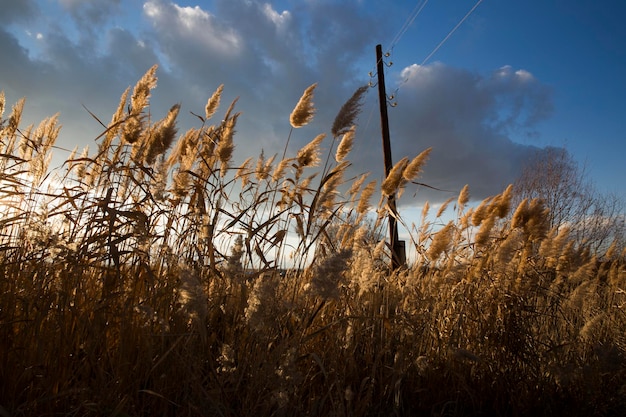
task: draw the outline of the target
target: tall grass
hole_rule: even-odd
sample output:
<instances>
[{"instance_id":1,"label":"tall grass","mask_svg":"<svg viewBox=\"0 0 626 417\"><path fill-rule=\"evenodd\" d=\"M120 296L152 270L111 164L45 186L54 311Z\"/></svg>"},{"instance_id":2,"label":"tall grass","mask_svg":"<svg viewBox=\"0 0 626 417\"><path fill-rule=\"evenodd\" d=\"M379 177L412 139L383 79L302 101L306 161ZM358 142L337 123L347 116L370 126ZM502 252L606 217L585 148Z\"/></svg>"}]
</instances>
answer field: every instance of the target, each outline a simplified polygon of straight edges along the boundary
<instances>
[{"instance_id":1,"label":"tall grass","mask_svg":"<svg viewBox=\"0 0 626 417\"><path fill-rule=\"evenodd\" d=\"M378 186L365 175L346 179L351 142L359 137L354 125L364 88L346 102L332 128L332 141L320 133L292 157L259 155L238 165L232 160L238 115L232 102L218 124L210 124L220 105L222 86L209 98L199 126L178 135L176 121L180 107L175 104L161 120L151 120L148 98L156 83L156 66L124 93L95 150L74 151L60 172L47 167L60 129L54 116L35 127L20 128L23 99L3 118L4 96L0 96L0 199L3 211L0 220L0 415L278 415L370 416L379 415L623 415L626 410L626 253L616 246L598 254L570 239L567 230L549 230L542 201L532 200L511 208L511 188L468 209L469 189L464 188L454 206L455 219L444 224L442 210L431 220L426 205L422 222L409 228L416 259L404 269L392 273L387 266L390 254L381 230L387 207L370 205ZM419 174L430 149L411 159L402 159L382 184L382 193L400 192ZM314 85L307 89L291 116L292 128L304 127L314 115Z\"/></svg>"}]
</instances>

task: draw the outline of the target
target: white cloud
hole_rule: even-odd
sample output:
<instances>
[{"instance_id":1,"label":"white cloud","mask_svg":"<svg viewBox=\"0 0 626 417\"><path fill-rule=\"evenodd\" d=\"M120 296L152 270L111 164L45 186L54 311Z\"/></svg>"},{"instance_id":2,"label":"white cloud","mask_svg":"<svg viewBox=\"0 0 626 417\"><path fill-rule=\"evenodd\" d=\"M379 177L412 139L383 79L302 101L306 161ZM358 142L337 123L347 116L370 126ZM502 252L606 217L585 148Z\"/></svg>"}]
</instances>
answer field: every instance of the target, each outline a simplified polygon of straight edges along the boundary
<instances>
[{"instance_id":1,"label":"white cloud","mask_svg":"<svg viewBox=\"0 0 626 417\"><path fill-rule=\"evenodd\" d=\"M389 109L392 148L396 160L405 155L414 156L430 146L434 148L421 181L434 187L458 193L465 184L469 184L474 198L481 198L498 193L518 175L521 165L536 148L513 142L510 138L511 133L523 134L533 128L535 124L546 118L552 105L551 96L546 87L530 77L528 72L521 70L515 71L511 68L499 68L491 74L483 75L463 69L451 67L439 62L423 66L411 65L401 70L398 77L397 106ZM360 152L367 152L365 160L377 162L380 157L380 139L376 139L360 147ZM440 201L454 195L421 188L417 196L434 201ZM410 204L411 197L418 187L408 188L402 201ZM392 93L394 87L389 83L387 90ZM366 169L366 163L361 163L358 168Z\"/></svg>"},{"instance_id":2,"label":"white cloud","mask_svg":"<svg viewBox=\"0 0 626 417\"><path fill-rule=\"evenodd\" d=\"M237 55L241 49L241 40L235 29L222 24L215 17L198 6L192 7L185 7L172 3L166 3L160 0L153 0L145 2L143 7L144 13L152 23L156 31L163 36L169 36L170 31L176 35L178 42L191 42L202 47L203 52L219 53L223 55Z\"/></svg>"},{"instance_id":3,"label":"white cloud","mask_svg":"<svg viewBox=\"0 0 626 417\"><path fill-rule=\"evenodd\" d=\"M263 6L263 12L267 18L273 22L276 27L278 31L283 31L289 23L291 19L291 15L288 10L283 11L279 14L276 10L272 8L271 4L265 3Z\"/></svg>"}]
</instances>

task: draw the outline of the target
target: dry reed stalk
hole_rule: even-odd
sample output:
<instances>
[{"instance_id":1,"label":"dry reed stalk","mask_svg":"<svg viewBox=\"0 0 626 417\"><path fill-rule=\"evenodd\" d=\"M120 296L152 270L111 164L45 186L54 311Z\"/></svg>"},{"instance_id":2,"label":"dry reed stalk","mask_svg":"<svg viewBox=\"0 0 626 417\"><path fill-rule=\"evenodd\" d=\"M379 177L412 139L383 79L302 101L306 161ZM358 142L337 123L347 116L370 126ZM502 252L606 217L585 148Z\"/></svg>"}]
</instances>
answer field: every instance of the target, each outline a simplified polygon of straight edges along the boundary
<instances>
[{"instance_id":1,"label":"dry reed stalk","mask_svg":"<svg viewBox=\"0 0 626 417\"><path fill-rule=\"evenodd\" d=\"M240 179L242 184L242 188L245 188L249 182L249 178L251 171L251 164L254 157L248 157L240 166L236 172L235 177L236 179Z\"/></svg>"},{"instance_id":2,"label":"dry reed stalk","mask_svg":"<svg viewBox=\"0 0 626 417\"><path fill-rule=\"evenodd\" d=\"M110 147L114 139L119 133L122 127L123 122L123 118L127 103L128 97L130 93L130 86L124 92L121 97L117 108L111 119L110 123L108 124L104 139L99 146L98 154L108 154Z\"/></svg>"},{"instance_id":3,"label":"dry reed stalk","mask_svg":"<svg viewBox=\"0 0 626 417\"><path fill-rule=\"evenodd\" d=\"M381 186L382 193L386 196L391 196L395 194L398 189L402 186L405 181L402 175L409 161L408 157L404 157L399 161L395 164L383 182Z\"/></svg>"},{"instance_id":4,"label":"dry reed stalk","mask_svg":"<svg viewBox=\"0 0 626 417\"><path fill-rule=\"evenodd\" d=\"M12 106L12 111L9 117L8 122L3 132L3 135L14 141L17 139L15 134L21 122L22 115L25 102L25 98L21 98L17 103Z\"/></svg>"},{"instance_id":5,"label":"dry reed stalk","mask_svg":"<svg viewBox=\"0 0 626 417\"><path fill-rule=\"evenodd\" d=\"M511 201L513 194L513 186L514 185L510 184L503 193L499 195L493 200L492 205L492 209L497 217L502 218L506 217L509 213Z\"/></svg>"},{"instance_id":6,"label":"dry reed stalk","mask_svg":"<svg viewBox=\"0 0 626 417\"><path fill-rule=\"evenodd\" d=\"M142 158L144 163L148 165L153 165L158 157L165 154L170 148L177 134L176 121L180 108L180 104L177 104L171 107L166 117L156 124L155 128L151 133L146 144L145 157Z\"/></svg>"},{"instance_id":7,"label":"dry reed stalk","mask_svg":"<svg viewBox=\"0 0 626 417\"><path fill-rule=\"evenodd\" d=\"M496 261L499 266L506 269L507 268L519 249L522 241L522 237L521 233L517 230L513 229L509 233L506 238L499 247L496 256Z\"/></svg>"},{"instance_id":8,"label":"dry reed stalk","mask_svg":"<svg viewBox=\"0 0 626 417\"><path fill-rule=\"evenodd\" d=\"M361 86L356 90L348 101L342 106L335 119L332 126L331 132L334 138L335 138L348 132L354 126L356 118L360 111L362 105L361 101L365 93L368 89L368 86Z\"/></svg>"},{"instance_id":9,"label":"dry reed stalk","mask_svg":"<svg viewBox=\"0 0 626 417\"><path fill-rule=\"evenodd\" d=\"M433 148L428 148L422 152L417 156L409 163L406 166L402 173L403 178L407 181L411 181L415 180L422 171L423 167L429 156Z\"/></svg>"},{"instance_id":10,"label":"dry reed stalk","mask_svg":"<svg viewBox=\"0 0 626 417\"><path fill-rule=\"evenodd\" d=\"M262 181L267 179L272 171L273 162L277 156L275 155L266 160L262 151L257 161L255 173L257 180Z\"/></svg>"},{"instance_id":11,"label":"dry reed stalk","mask_svg":"<svg viewBox=\"0 0 626 417\"><path fill-rule=\"evenodd\" d=\"M139 140L144 130L144 124L143 126L144 117L142 113L149 103L150 91L156 87L157 79L155 75L158 66L154 64L137 83L134 87L130 102L130 108L128 116L122 130L122 141L131 144L133 144Z\"/></svg>"},{"instance_id":12,"label":"dry reed stalk","mask_svg":"<svg viewBox=\"0 0 626 417\"><path fill-rule=\"evenodd\" d=\"M332 209L335 201L335 199L339 192L337 190L343 181L343 175L347 167L350 165L348 161L344 161L332 170L329 173L323 183L322 191L319 195L317 203L317 207L323 207L328 209Z\"/></svg>"},{"instance_id":13,"label":"dry reed stalk","mask_svg":"<svg viewBox=\"0 0 626 417\"><path fill-rule=\"evenodd\" d=\"M148 106L150 94L150 91L156 87L157 82L156 71L159 65L153 65L142 77L137 83L134 88L130 103L130 115L138 115Z\"/></svg>"},{"instance_id":14,"label":"dry reed stalk","mask_svg":"<svg viewBox=\"0 0 626 417\"><path fill-rule=\"evenodd\" d=\"M365 181L369 175L369 173L366 173L361 175L355 180L353 180L351 185L347 193L347 195L349 198L351 203L355 203L357 194L358 194Z\"/></svg>"},{"instance_id":15,"label":"dry reed stalk","mask_svg":"<svg viewBox=\"0 0 626 417\"><path fill-rule=\"evenodd\" d=\"M457 207L459 212L463 211L463 210L465 206L469 201L470 196L469 191L469 186L467 183L462 189L460 193L459 194L457 202Z\"/></svg>"},{"instance_id":16,"label":"dry reed stalk","mask_svg":"<svg viewBox=\"0 0 626 417\"><path fill-rule=\"evenodd\" d=\"M296 158L298 163L299 168L311 167L319 165L320 159L319 155L320 149L320 144L326 136L324 133L318 135L310 142L298 151Z\"/></svg>"},{"instance_id":17,"label":"dry reed stalk","mask_svg":"<svg viewBox=\"0 0 626 417\"><path fill-rule=\"evenodd\" d=\"M221 84L212 95L208 100L205 109L205 120L209 120L214 114L217 110L219 106L224 86L224 84Z\"/></svg>"},{"instance_id":18,"label":"dry reed stalk","mask_svg":"<svg viewBox=\"0 0 626 417\"><path fill-rule=\"evenodd\" d=\"M300 128L308 124L313 118L315 114L315 110L313 102L314 91L318 83L314 83L305 90L294 109L290 115L290 123L293 128Z\"/></svg>"},{"instance_id":19,"label":"dry reed stalk","mask_svg":"<svg viewBox=\"0 0 626 417\"><path fill-rule=\"evenodd\" d=\"M449 205L453 198L449 198L443 203L441 205L436 214L436 218L440 218L443 214Z\"/></svg>"},{"instance_id":20,"label":"dry reed stalk","mask_svg":"<svg viewBox=\"0 0 626 417\"><path fill-rule=\"evenodd\" d=\"M240 113L237 113L226 120L217 148L217 154L221 164L220 173L222 178L225 176L234 150L234 145L233 141L236 123Z\"/></svg>"},{"instance_id":21,"label":"dry reed stalk","mask_svg":"<svg viewBox=\"0 0 626 417\"><path fill-rule=\"evenodd\" d=\"M455 229L454 222L450 221L440 230L433 236L432 241L428 250L427 254L430 260L434 262L440 257L442 253L447 251L450 243L452 240L453 234Z\"/></svg>"},{"instance_id":22,"label":"dry reed stalk","mask_svg":"<svg viewBox=\"0 0 626 417\"><path fill-rule=\"evenodd\" d=\"M175 173L173 177L173 181L172 190L173 193L179 201L183 199L189 192L189 184L191 179L189 173L195 161L195 157L192 152L181 155L178 169Z\"/></svg>"},{"instance_id":23,"label":"dry reed stalk","mask_svg":"<svg viewBox=\"0 0 626 417\"><path fill-rule=\"evenodd\" d=\"M490 208L490 204L493 198L487 198L480 203L479 206L474 209L471 220L473 226L480 226L485 219L489 216Z\"/></svg>"},{"instance_id":24,"label":"dry reed stalk","mask_svg":"<svg viewBox=\"0 0 626 417\"><path fill-rule=\"evenodd\" d=\"M559 230L554 228L548 232L548 234L545 239L541 243L539 249L539 255L545 259L546 265L548 267L557 267L559 259L563 254L563 250L570 239L570 231L568 227L563 227Z\"/></svg>"},{"instance_id":25,"label":"dry reed stalk","mask_svg":"<svg viewBox=\"0 0 626 417\"><path fill-rule=\"evenodd\" d=\"M294 160L291 158L283 158L277 165L273 173L272 174L272 181L277 182L281 180L284 176L287 168L291 163Z\"/></svg>"},{"instance_id":26,"label":"dry reed stalk","mask_svg":"<svg viewBox=\"0 0 626 417\"><path fill-rule=\"evenodd\" d=\"M266 178L266 176L264 170L266 163L264 150L262 149L256 163L255 171L254 171L256 179L259 181L261 181Z\"/></svg>"},{"instance_id":27,"label":"dry reed stalk","mask_svg":"<svg viewBox=\"0 0 626 417\"><path fill-rule=\"evenodd\" d=\"M315 296L319 297L323 300L338 300L341 294L340 288L344 282L344 272L348 267L352 252L350 249L341 249L341 250L329 256L313 267L311 279L305 288L306 291Z\"/></svg>"},{"instance_id":28,"label":"dry reed stalk","mask_svg":"<svg viewBox=\"0 0 626 417\"><path fill-rule=\"evenodd\" d=\"M345 132L339 144L336 152L335 159L338 162L342 162L347 156L352 149L355 133L356 128L353 124L353 126Z\"/></svg>"},{"instance_id":29,"label":"dry reed stalk","mask_svg":"<svg viewBox=\"0 0 626 417\"><path fill-rule=\"evenodd\" d=\"M475 237L475 243L477 247L482 247L487 245L490 240L491 235L490 234L495 224L496 216L492 215L481 222L481 226L477 233Z\"/></svg>"},{"instance_id":30,"label":"dry reed stalk","mask_svg":"<svg viewBox=\"0 0 626 417\"><path fill-rule=\"evenodd\" d=\"M370 206L370 200L376 189L377 182L375 180L368 183L364 188L361 194L358 205L356 210L359 215L363 215L369 210Z\"/></svg>"}]
</instances>

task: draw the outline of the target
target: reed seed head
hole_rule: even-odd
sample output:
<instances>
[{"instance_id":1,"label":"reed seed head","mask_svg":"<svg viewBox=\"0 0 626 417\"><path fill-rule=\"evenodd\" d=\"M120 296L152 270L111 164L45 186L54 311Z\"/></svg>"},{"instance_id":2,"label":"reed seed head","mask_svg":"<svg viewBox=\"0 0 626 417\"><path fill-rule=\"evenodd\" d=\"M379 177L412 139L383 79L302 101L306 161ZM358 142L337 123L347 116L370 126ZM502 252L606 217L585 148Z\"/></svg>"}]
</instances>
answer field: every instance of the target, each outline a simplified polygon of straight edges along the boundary
<instances>
[{"instance_id":1,"label":"reed seed head","mask_svg":"<svg viewBox=\"0 0 626 417\"><path fill-rule=\"evenodd\" d=\"M348 132L355 123L355 120L361 109L362 105L361 101L365 93L368 89L368 86L361 86L356 90L348 101L342 106L335 119L331 130L333 137L337 137Z\"/></svg>"},{"instance_id":2,"label":"reed seed head","mask_svg":"<svg viewBox=\"0 0 626 417\"><path fill-rule=\"evenodd\" d=\"M437 260L443 252L447 251L453 235L454 231L454 225L453 221L450 221L440 230L435 234L432 241L427 253L428 257L433 261Z\"/></svg>"},{"instance_id":3,"label":"reed seed head","mask_svg":"<svg viewBox=\"0 0 626 417\"><path fill-rule=\"evenodd\" d=\"M205 121L211 118L219 107L221 97L224 86L225 85L221 84L208 100L205 109Z\"/></svg>"},{"instance_id":4,"label":"reed seed head","mask_svg":"<svg viewBox=\"0 0 626 417\"><path fill-rule=\"evenodd\" d=\"M462 211L465 206L468 202L470 197L469 192L469 186L467 183L462 189L459 195L457 202L458 210Z\"/></svg>"},{"instance_id":5,"label":"reed seed head","mask_svg":"<svg viewBox=\"0 0 626 417\"><path fill-rule=\"evenodd\" d=\"M324 133L318 135L310 142L304 147L299 150L296 157L298 163L300 167L312 167L317 165L320 161L319 155L320 149L320 144L326 136Z\"/></svg>"},{"instance_id":6,"label":"reed seed head","mask_svg":"<svg viewBox=\"0 0 626 417\"><path fill-rule=\"evenodd\" d=\"M406 166L402 173L403 178L408 181L413 181L422 171L423 167L431 152L433 148L428 148L422 152L417 156L409 163Z\"/></svg>"},{"instance_id":7,"label":"reed seed head","mask_svg":"<svg viewBox=\"0 0 626 417\"><path fill-rule=\"evenodd\" d=\"M293 128L299 128L305 126L313 119L315 112L313 101L314 91L318 83L314 83L305 90L299 101L290 116L290 123Z\"/></svg>"},{"instance_id":8,"label":"reed seed head","mask_svg":"<svg viewBox=\"0 0 626 417\"><path fill-rule=\"evenodd\" d=\"M374 194L374 191L376 191L376 181L370 181L361 192L361 198L359 198L359 203L356 209L357 213L363 214L369 210L370 206L370 200Z\"/></svg>"},{"instance_id":9,"label":"reed seed head","mask_svg":"<svg viewBox=\"0 0 626 417\"><path fill-rule=\"evenodd\" d=\"M386 178L381 185L382 191L385 196L390 196L395 194L398 189L403 185L403 176L402 174L408 164L408 157L404 157L404 158L397 162L393 167Z\"/></svg>"},{"instance_id":10,"label":"reed seed head","mask_svg":"<svg viewBox=\"0 0 626 417\"><path fill-rule=\"evenodd\" d=\"M1 120L4 113L6 102L4 91L0 91L0 120Z\"/></svg>"},{"instance_id":11,"label":"reed seed head","mask_svg":"<svg viewBox=\"0 0 626 417\"><path fill-rule=\"evenodd\" d=\"M343 136L338 146L336 153L335 158L337 162L341 162L344 160L351 150L353 145L356 127L353 125Z\"/></svg>"}]
</instances>

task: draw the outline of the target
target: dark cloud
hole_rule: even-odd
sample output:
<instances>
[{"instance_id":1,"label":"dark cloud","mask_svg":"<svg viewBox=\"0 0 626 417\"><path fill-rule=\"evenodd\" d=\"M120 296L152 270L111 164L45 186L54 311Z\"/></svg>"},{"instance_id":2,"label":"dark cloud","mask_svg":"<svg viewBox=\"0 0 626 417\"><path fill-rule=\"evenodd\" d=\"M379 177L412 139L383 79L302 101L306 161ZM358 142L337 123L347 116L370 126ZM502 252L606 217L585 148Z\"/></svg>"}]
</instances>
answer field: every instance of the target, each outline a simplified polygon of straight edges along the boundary
<instances>
[{"instance_id":1,"label":"dark cloud","mask_svg":"<svg viewBox=\"0 0 626 417\"><path fill-rule=\"evenodd\" d=\"M153 94L152 116L159 119L173 103L182 102L181 131L198 121L190 112L202 113L207 99L219 84L225 84L222 113L230 101L240 96L237 109L243 112L237 127L236 158L241 161L265 148L266 154L281 153L290 131L289 115L306 86L318 82L314 100L318 111L311 125L293 132L288 153L292 155L320 132L329 132L337 111L357 87L368 82L367 72L374 65L374 46L384 28L376 26L377 17L357 2L327 1L294 2L292 8L283 11L267 2L244 0L215 0L211 11L164 0L146 0L134 21L136 27L120 27L109 22L122 17L121 2L64 0L63 4L78 26L91 24L87 37L76 39L62 25L48 24L33 51L19 45L15 33L0 29L0 55L13 57L0 66L0 89L9 90L8 101L28 96L27 107L35 121L60 111L64 127L58 145L69 148L90 145L103 128L84 111L83 104L106 124L126 86L133 85L150 66L160 63L158 87ZM434 149L422 181L435 187L456 191L469 182L474 198L497 193L518 174L520 165L535 149L510 141L511 133L532 133L537 124L551 113L550 91L526 71L503 66L487 76L437 63L422 67L410 66L399 75L398 106L389 110L394 158L414 156L431 145ZM351 156L354 173L371 171L373 179L383 177L377 100L372 88L358 121L357 139ZM421 190L418 196L443 201L451 195ZM15 6L12 11L13 21L28 10ZM393 91L395 80L390 76L388 91ZM32 11L33 2L24 2ZM404 195L413 195L414 187Z\"/></svg>"},{"instance_id":2,"label":"dark cloud","mask_svg":"<svg viewBox=\"0 0 626 417\"><path fill-rule=\"evenodd\" d=\"M536 151L535 147L514 143L509 134L530 131L550 114L552 103L549 90L526 71L503 67L486 76L482 76L464 69L449 67L439 62L423 67L415 65L404 69L399 77L400 83L397 93L397 107L389 108L393 152L397 155L396 160L403 156L414 156L430 146L434 148L421 182L437 188L458 192L465 184L469 184L474 198L481 198L498 193L519 174L521 166ZM419 188L419 196L433 201L449 198L450 194ZM411 187L405 195L411 195L418 187ZM374 151L366 159L374 158Z\"/></svg>"},{"instance_id":3,"label":"dark cloud","mask_svg":"<svg viewBox=\"0 0 626 417\"><path fill-rule=\"evenodd\" d=\"M58 0L59 2L72 18L83 40L93 39L94 32L99 30L102 25L117 12L121 2L120 0Z\"/></svg>"},{"instance_id":4,"label":"dark cloud","mask_svg":"<svg viewBox=\"0 0 626 417\"><path fill-rule=\"evenodd\" d=\"M27 21L34 18L38 13L38 11L35 0L0 0L0 24L3 25L7 24Z\"/></svg>"}]
</instances>

